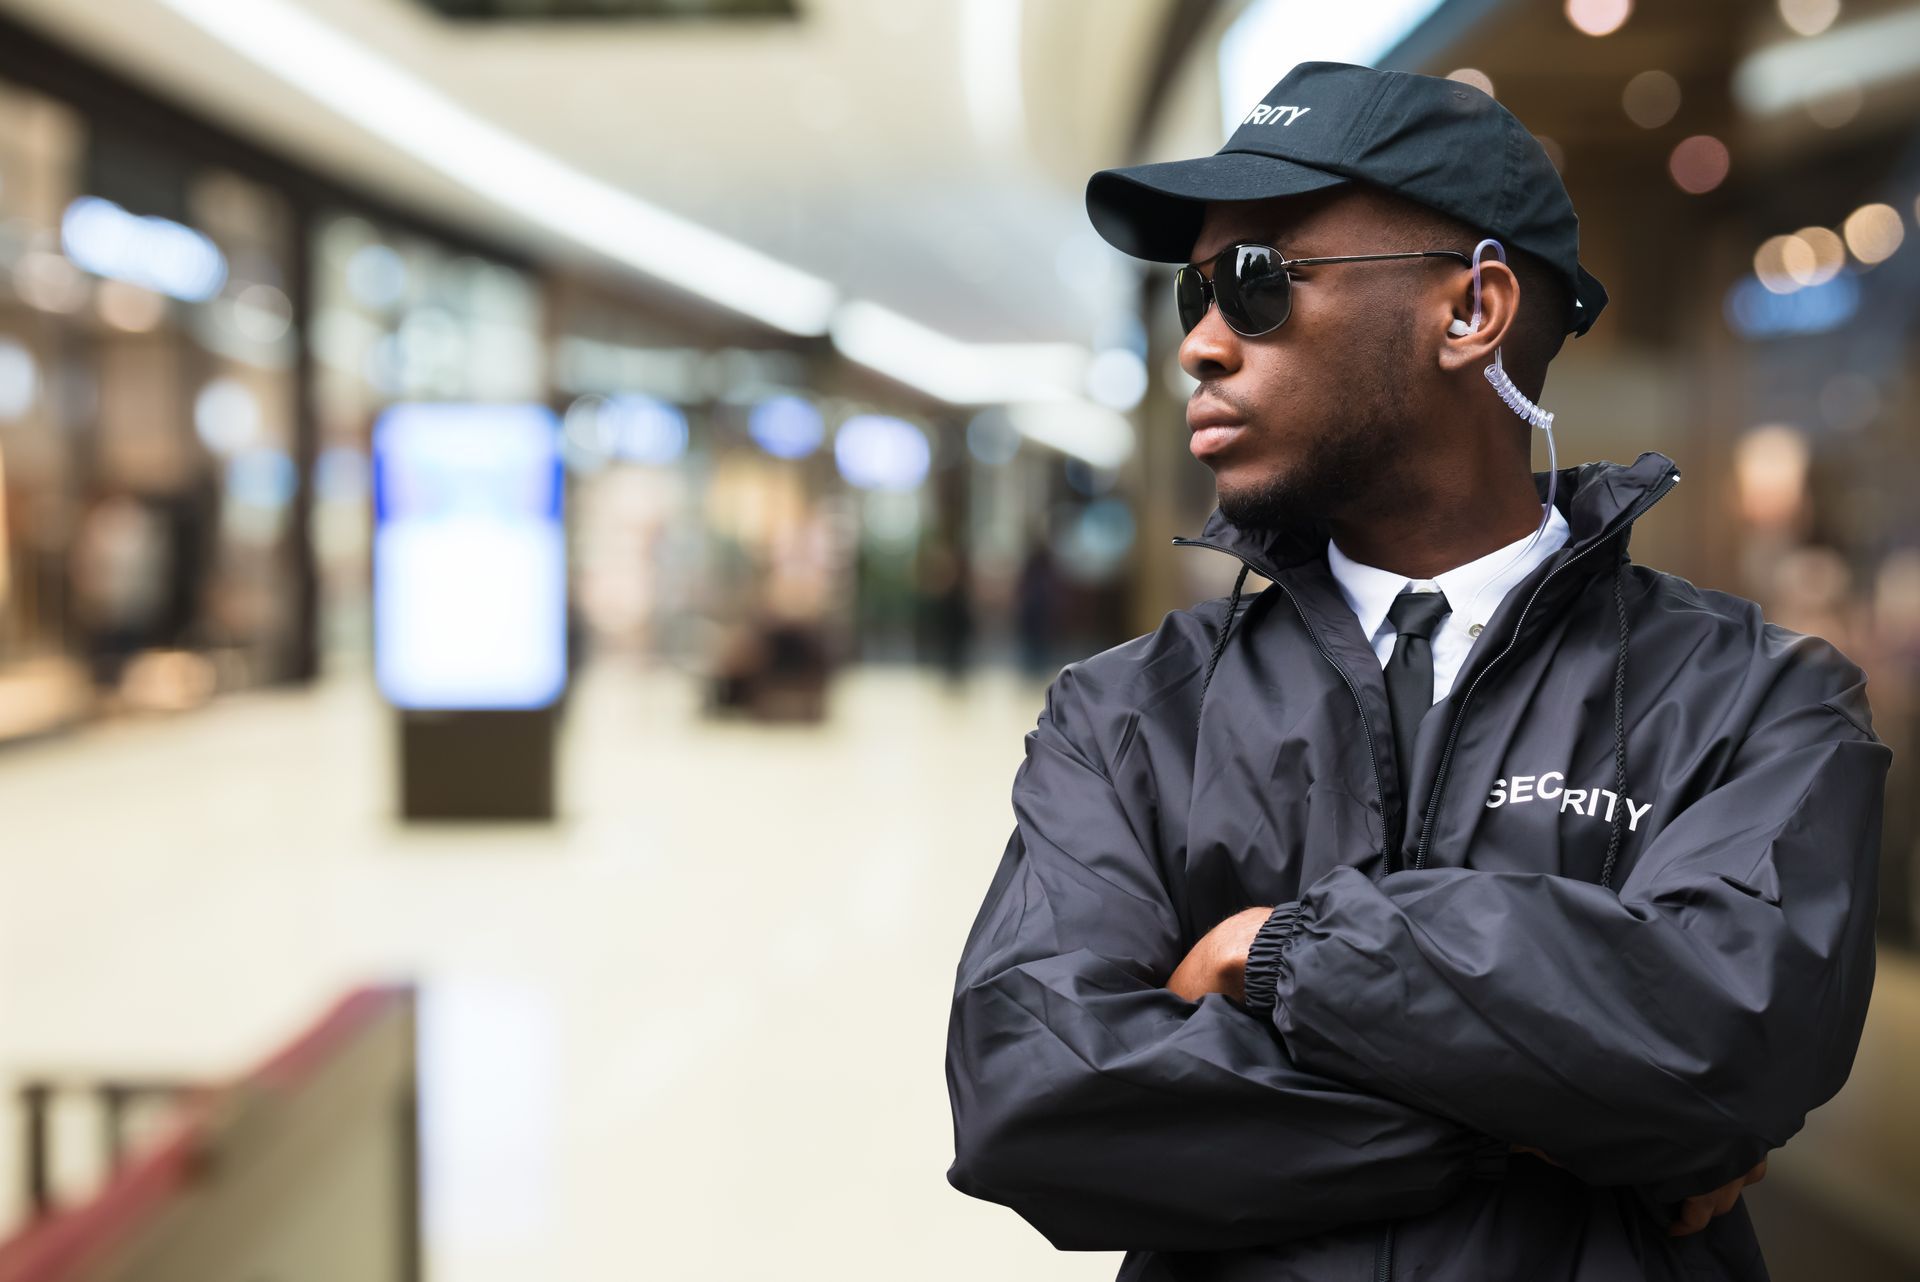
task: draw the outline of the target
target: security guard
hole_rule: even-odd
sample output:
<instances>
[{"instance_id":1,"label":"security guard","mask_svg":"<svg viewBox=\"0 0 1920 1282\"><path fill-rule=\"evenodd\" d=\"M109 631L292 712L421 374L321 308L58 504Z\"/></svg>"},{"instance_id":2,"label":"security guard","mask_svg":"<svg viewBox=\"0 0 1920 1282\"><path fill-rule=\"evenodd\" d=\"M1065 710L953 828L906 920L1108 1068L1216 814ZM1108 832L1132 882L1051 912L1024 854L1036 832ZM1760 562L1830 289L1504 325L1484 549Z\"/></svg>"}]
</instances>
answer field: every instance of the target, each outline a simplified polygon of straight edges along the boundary
<instances>
[{"instance_id":1,"label":"security guard","mask_svg":"<svg viewBox=\"0 0 1920 1282\"><path fill-rule=\"evenodd\" d=\"M1663 455L1531 474L1547 362L1601 315L1606 291L1578 262L1575 211L1541 145L1496 101L1463 83L1331 63L1296 66L1212 157L1097 173L1086 193L1094 226L1127 253L1177 264L1192 452L1214 471L1220 503L1196 544L1242 563L1232 596L1169 614L1157 630L1059 672L1012 788L1016 825L964 946L953 995L947 1063L959 1190L1011 1206L1060 1249L1126 1251L1122 1282L1421 1279L1431 1282L1702 1282L1767 1276L1739 1190L1847 1078L1872 986L1875 869L1888 750L1873 735L1861 671L1828 644L1766 623L1755 605L1630 562L1631 528L1679 479Z\"/></svg>"}]
</instances>

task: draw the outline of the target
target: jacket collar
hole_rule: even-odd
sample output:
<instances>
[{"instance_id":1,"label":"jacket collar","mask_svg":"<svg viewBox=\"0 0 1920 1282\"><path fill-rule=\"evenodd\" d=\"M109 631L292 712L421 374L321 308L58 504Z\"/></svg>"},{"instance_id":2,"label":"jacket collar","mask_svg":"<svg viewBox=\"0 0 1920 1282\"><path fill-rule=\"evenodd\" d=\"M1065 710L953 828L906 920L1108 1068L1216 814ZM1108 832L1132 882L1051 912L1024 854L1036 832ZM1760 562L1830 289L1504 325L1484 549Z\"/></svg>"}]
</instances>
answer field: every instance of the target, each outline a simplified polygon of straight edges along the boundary
<instances>
[{"instance_id":1,"label":"jacket collar","mask_svg":"<svg viewBox=\"0 0 1920 1282\"><path fill-rule=\"evenodd\" d=\"M1577 557L1598 542L1619 537L1623 550L1631 523L1680 479L1671 458L1648 450L1629 465L1606 462L1592 462L1560 470L1555 503L1568 521L1571 538L1555 557L1556 561ZM1198 544L1228 552L1269 580L1278 579L1282 571L1324 556L1329 536L1325 523L1317 522L1276 529L1245 529L1230 522L1217 507L1207 520L1198 539L1176 538L1175 544ZM1542 502L1547 496L1549 474L1541 472L1534 477Z\"/></svg>"}]
</instances>

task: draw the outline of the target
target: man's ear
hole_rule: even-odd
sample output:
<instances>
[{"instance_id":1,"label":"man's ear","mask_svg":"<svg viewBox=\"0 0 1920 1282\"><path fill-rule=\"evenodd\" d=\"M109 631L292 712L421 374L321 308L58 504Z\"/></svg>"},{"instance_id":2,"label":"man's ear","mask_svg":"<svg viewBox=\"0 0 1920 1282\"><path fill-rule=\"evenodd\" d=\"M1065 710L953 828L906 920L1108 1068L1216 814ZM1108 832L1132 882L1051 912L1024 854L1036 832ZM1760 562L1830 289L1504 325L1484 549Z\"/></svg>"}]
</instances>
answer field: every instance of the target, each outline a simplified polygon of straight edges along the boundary
<instances>
[{"instance_id":1,"label":"man's ear","mask_svg":"<svg viewBox=\"0 0 1920 1282\"><path fill-rule=\"evenodd\" d=\"M1438 357L1442 371L1450 372L1489 365L1518 315L1520 284L1512 269L1490 253L1481 259L1480 322L1477 329L1463 335L1456 333L1461 327L1451 323L1456 320L1472 325L1474 310L1473 271L1465 266L1456 275L1445 296L1449 309L1442 327L1444 334Z\"/></svg>"}]
</instances>

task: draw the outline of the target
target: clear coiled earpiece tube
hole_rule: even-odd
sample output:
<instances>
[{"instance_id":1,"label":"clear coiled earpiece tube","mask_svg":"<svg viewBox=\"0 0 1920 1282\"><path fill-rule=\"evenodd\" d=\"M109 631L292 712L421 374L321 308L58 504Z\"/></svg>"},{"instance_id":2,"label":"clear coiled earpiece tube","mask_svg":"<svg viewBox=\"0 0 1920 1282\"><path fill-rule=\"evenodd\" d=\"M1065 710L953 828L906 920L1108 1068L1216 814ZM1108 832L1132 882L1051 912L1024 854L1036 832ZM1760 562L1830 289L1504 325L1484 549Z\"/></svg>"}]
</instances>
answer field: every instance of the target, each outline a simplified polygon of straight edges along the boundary
<instances>
[{"instance_id":1,"label":"clear coiled earpiece tube","mask_svg":"<svg viewBox=\"0 0 1920 1282\"><path fill-rule=\"evenodd\" d=\"M1545 410L1528 399L1517 387L1505 371L1497 350L1495 364L1486 367L1484 373L1498 394L1513 411L1536 428L1551 433L1553 413Z\"/></svg>"},{"instance_id":2,"label":"clear coiled earpiece tube","mask_svg":"<svg viewBox=\"0 0 1920 1282\"><path fill-rule=\"evenodd\" d=\"M1487 580L1469 603L1465 615L1470 635L1477 637L1482 629L1475 612L1480 597L1532 551L1549 526L1557 489L1557 453L1552 429L1554 416L1527 397L1505 371L1500 348L1496 348L1495 361L1484 369L1484 375L1505 404L1527 423L1545 433L1549 457L1549 488L1540 523L1531 539L1499 572ZM1482 321L1481 294L1481 258L1489 246L1504 265L1506 258L1503 247L1494 238L1485 238L1476 245L1472 258L1474 299L1473 315L1469 332L1477 331Z\"/></svg>"}]
</instances>

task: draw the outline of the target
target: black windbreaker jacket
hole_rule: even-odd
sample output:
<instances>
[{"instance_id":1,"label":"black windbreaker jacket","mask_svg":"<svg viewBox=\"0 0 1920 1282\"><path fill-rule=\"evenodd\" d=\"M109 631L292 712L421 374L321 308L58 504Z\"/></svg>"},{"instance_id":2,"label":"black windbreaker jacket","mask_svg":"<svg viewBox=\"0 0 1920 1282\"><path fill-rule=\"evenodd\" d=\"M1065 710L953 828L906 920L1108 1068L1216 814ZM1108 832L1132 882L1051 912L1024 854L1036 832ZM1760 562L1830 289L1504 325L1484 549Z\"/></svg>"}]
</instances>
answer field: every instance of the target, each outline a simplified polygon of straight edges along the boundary
<instances>
[{"instance_id":1,"label":"black windbreaker jacket","mask_svg":"<svg viewBox=\"0 0 1920 1282\"><path fill-rule=\"evenodd\" d=\"M1872 988L1874 895L1887 751L1872 733L1861 671L1827 643L1764 623L1755 605L1628 562L1629 526L1679 480L1670 460L1650 452L1631 466L1592 463L1560 474L1571 541L1508 594L1418 736L1411 762L1395 761L1382 668L1326 567L1324 533L1254 535L1213 514L1201 543L1236 556L1273 586L1170 614L1157 631L1065 668L1053 683L1012 790L1017 823L965 943L953 995L946 1063L957 1153L947 1177L960 1191L1010 1206L1062 1250L1126 1250L1120 1280L1549 1282L1766 1278L1744 1201L1691 1236L1665 1232L1679 1200L1729 1182L1788 1139L1847 1078ZM1252 905L1277 905L1249 955L1248 984L1276 994L1270 1010L1211 994L1193 1004L1162 986L1194 942L1225 917Z\"/></svg>"}]
</instances>

